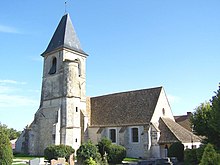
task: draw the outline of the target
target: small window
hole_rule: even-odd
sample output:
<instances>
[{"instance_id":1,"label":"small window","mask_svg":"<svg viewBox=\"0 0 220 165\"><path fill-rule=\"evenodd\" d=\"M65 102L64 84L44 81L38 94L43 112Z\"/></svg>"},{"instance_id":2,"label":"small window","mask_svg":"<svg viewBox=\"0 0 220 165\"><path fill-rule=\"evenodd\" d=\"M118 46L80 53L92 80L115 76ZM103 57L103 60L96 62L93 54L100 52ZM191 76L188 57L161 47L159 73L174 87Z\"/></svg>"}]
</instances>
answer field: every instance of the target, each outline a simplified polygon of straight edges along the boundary
<instances>
[{"instance_id":1,"label":"small window","mask_svg":"<svg viewBox=\"0 0 220 165\"><path fill-rule=\"evenodd\" d=\"M57 111L55 117L55 123L58 123L59 113L59 111Z\"/></svg>"},{"instance_id":2,"label":"small window","mask_svg":"<svg viewBox=\"0 0 220 165\"><path fill-rule=\"evenodd\" d=\"M55 74L56 72L57 63L57 59L54 57L52 61L51 67L49 71L49 74Z\"/></svg>"},{"instance_id":3,"label":"small window","mask_svg":"<svg viewBox=\"0 0 220 165\"><path fill-rule=\"evenodd\" d=\"M55 144L56 135L54 134L52 134L52 143Z\"/></svg>"},{"instance_id":4,"label":"small window","mask_svg":"<svg viewBox=\"0 0 220 165\"><path fill-rule=\"evenodd\" d=\"M164 116L165 114L165 109L163 107L162 112Z\"/></svg>"},{"instance_id":5,"label":"small window","mask_svg":"<svg viewBox=\"0 0 220 165\"><path fill-rule=\"evenodd\" d=\"M116 143L116 129L110 129L109 132L109 139L113 142L111 143Z\"/></svg>"},{"instance_id":6,"label":"small window","mask_svg":"<svg viewBox=\"0 0 220 165\"><path fill-rule=\"evenodd\" d=\"M78 75L80 78L81 74L81 65L79 61L78 63Z\"/></svg>"},{"instance_id":7,"label":"small window","mask_svg":"<svg viewBox=\"0 0 220 165\"><path fill-rule=\"evenodd\" d=\"M76 112L78 112L78 107L76 107Z\"/></svg>"},{"instance_id":8,"label":"small window","mask_svg":"<svg viewBox=\"0 0 220 165\"><path fill-rule=\"evenodd\" d=\"M138 128L132 128L131 131L131 135L132 137L131 138L132 142L139 142L139 135Z\"/></svg>"}]
</instances>

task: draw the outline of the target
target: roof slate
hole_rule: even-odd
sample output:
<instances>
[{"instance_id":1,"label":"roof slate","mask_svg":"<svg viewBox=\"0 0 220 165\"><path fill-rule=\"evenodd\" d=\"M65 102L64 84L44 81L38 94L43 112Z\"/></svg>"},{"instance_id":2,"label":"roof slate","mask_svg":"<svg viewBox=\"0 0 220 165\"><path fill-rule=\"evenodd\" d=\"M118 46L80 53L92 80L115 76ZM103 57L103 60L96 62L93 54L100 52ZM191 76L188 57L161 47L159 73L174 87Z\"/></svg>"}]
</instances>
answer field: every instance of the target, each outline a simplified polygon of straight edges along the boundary
<instances>
[{"instance_id":1,"label":"roof slate","mask_svg":"<svg viewBox=\"0 0 220 165\"><path fill-rule=\"evenodd\" d=\"M179 141L183 143L191 143L191 141L196 142L201 142L201 140L198 136L194 135L194 134L183 127L171 119L169 118L162 118L164 117L160 118L160 123L159 128L161 132L161 137L160 135L159 143L170 142L175 142Z\"/></svg>"},{"instance_id":2,"label":"roof slate","mask_svg":"<svg viewBox=\"0 0 220 165\"><path fill-rule=\"evenodd\" d=\"M42 54L44 57L44 55L53 51L60 48L66 48L82 53L86 55L86 54L82 49L80 45L80 43L73 26L70 18L69 14L65 14L62 18L54 34L47 48Z\"/></svg>"},{"instance_id":3,"label":"roof slate","mask_svg":"<svg viewBox=\"0 0 220 165\"><path fill-rule=\"evenodd\" d=\"M158 88L154 88L132 91L106 95L102 96L96 97L91 98L91 126L121 126L132 125L145 124L149 124L155 109L160 94L162 89L162 87L156 87Z\"/></svg>"}]
</instances>

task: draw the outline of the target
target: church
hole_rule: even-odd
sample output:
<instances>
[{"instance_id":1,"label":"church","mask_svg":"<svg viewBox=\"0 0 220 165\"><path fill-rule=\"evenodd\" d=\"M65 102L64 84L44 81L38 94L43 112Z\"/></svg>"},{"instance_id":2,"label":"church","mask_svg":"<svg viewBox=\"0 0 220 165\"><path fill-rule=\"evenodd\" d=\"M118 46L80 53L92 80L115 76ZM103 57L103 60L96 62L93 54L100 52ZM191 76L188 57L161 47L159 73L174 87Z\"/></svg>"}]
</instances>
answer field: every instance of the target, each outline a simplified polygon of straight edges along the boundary
<instances>
[{"instance_id":1,"label":"church","mask_svg":"<svg viewBox=\"0 0 220 165\"><path fill-rule=\"evenodd\" d=\"M43 155L46 147L52 144L58 145L63 144L72 146L76 151L83 142L90 140L96 144L101 138L106 137L110 139L112 143L124 146L126 148L128 157L157 158L166 156L166 148L176 142L182 142L186 148L199 147L201 139L188 130L176 123L168 100L165 91L163 87L159 87L116 93L94 97L86 97L86 62L88 54L84 52L80 45L80 43L71 21L69 14L65 14L60 21L46 49L41 55L44 60L43 69L42 84L40 105L35 115L32 123L26 127L17 141L15 151L32 155Z\"/></svg>"}]
</instances>

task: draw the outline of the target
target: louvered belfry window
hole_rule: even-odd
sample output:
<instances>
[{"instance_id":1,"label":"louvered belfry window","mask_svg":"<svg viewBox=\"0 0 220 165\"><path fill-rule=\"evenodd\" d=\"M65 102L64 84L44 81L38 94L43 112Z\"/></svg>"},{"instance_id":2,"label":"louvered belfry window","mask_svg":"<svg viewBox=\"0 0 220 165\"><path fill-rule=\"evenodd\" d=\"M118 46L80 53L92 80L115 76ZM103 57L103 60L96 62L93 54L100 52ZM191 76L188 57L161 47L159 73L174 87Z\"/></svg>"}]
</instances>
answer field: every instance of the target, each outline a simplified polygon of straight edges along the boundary
<instances>
[{"instance_id":1,"label":"louvered belfry window","mask_svg":"<svg viewBox=\"0 0 220 165\"><path fill-rule=\"evenodd\" d=\"M49 74L55 74L56 73L57 63L57 59L54 57L52 61L52 64L50 69Z\"/></svg>"}]
</instances>

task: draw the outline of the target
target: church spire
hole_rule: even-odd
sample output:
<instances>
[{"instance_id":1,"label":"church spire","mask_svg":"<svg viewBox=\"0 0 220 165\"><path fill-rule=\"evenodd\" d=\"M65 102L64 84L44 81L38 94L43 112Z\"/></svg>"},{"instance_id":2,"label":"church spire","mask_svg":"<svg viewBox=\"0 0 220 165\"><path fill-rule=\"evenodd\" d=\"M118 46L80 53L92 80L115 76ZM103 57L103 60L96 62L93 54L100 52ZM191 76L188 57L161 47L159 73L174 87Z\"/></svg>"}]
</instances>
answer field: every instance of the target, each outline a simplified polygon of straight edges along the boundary
<instances>
[{"instance_id":1,"label":"church spire","mask_svg":"<svg viewBox=\"0 0 220 165\"><path fill-rule=\"evenodd\" d=\"M80 45L80 43L73 26L70 18L69 14L65 14L62 18L51 40L47 48L42 54L43 57L44 55L60 48L66 48L82 53L86 55L86 54L82 49Z\"/></svg>"}]
</instances>

